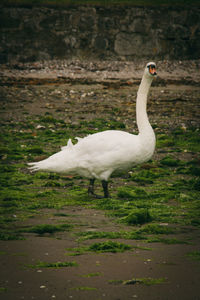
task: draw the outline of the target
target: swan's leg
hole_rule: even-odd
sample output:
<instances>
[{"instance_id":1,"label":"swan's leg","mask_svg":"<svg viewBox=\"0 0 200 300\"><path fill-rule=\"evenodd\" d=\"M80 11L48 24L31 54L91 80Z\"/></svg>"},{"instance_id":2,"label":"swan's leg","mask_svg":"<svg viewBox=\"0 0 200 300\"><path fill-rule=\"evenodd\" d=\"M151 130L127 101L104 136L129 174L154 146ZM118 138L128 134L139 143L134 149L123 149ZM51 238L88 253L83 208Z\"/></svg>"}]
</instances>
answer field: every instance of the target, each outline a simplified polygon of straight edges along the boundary
<instances>
[{"instance_id":1,"label":"swan's leg","mask_svg":"<svg viewBox=\"0 0 200 300\"><path fill-rule=\"evenodd\" d=\"M108 181L104 180L102 180L102 185L104 193L104 198L109 198L110 197L108 189Z\"/></svg>"},{"instance_id":2,"label":"swan's leg","mask_svg":"<svg viewBox=\"0 0 200 300\"><path fill-rule=\"evenodd\" d=\"M109 198L108 183L108 182L104 180L102 181L102 185L104 193L104 196L100 196L95 194L94 190L94 186L95 178L91 179L90 180L90 181L88 189L88 195L90 195L98 199L105 198Z\"/></svg>"},{"instance_id":3,"label":"swan's leg","mask_svg":"<svg viewBox=\"0 0 200 300\"><path fill-rule=\"evenodd\" d=\"M94 195L94 186L95 178L91 179L90 180L90 181L88 189L88 194L90 195Z\"/></svg>"},{"instance_id":4,"label":"swan's leg","mask_svg":"<svg viewBox=\"0 0 200 300\"><path fill-rule=\"evenodd\" d=\"M88 195L91 195L96 198L107 198L111 197L109 195L108 186L108 182L104 180L102 180L102 185L104 193L104 197L97 195L94 193L94 188L95 178L91 179L90 180L90 181L88 189Z\"/></svg>"}]
</instances>

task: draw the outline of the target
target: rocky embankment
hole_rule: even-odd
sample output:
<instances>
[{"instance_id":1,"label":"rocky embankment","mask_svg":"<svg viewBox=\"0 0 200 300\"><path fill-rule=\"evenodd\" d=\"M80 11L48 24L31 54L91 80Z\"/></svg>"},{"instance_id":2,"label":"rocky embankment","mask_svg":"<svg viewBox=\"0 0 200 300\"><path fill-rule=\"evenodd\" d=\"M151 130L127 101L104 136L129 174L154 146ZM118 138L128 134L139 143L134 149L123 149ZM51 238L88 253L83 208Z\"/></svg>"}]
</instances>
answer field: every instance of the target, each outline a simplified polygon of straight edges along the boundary
<instances>
[{"instance_id":1,"label":"rocky embankment","mask_svg":"<svg viewBox=\"0 0 200 300\"><path fill-rule=\"evenodd\" d=\"M1 84L10 84L18 82L33 84L49 82L60 83L70 82L75 83L77 82L82 83L99 83L130 84L134 83L138 84L138 82L141 78L146 62L142 61L135 62L125 61L95 61L91 62L78 60L53 60L42 62L40 61L32 63L1 64L0 79ZM200 75L199 70L200 64L200 60L191 60L177 61L161 60L156 62L157 64L158 77L154 84L159 85L164 85L168 83L188 85L198 85L200 80Z\"/></svg>"}]
</instances>

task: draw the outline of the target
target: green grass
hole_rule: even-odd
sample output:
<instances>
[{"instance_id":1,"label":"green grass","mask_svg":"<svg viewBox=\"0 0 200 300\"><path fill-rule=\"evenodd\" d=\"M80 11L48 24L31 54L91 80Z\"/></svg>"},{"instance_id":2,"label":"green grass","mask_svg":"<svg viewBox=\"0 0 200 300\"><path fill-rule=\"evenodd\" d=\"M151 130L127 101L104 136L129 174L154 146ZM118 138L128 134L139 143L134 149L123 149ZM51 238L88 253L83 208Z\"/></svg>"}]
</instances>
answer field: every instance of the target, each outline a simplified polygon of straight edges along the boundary
<instances>
[{"instance_id":1,"label":"green grass","mask_svg":"<svg viewBox=\"0 0 200 300\"><path fill-rule=\"evenodd\" d=\"M2 293L7 292L7 288L3 287L0 287L0 293Z\"/></svg>"},{"instance_id":2,"label":"green grass","mask_svg":"<svg viewBox=\"0 0 200 300\"><path fill-rule=\"evenodd\" d=\"M71 256L81 255L88 252L99 253L122 253L128 250L132 250L133 247L127 244L116 242L110 241L106 241L104 242L98 242L94 243L87 247L85 246L77 248L72 248L66 249L71 252L66 254L69 255L73 255Z\"/></svg>"},{"instance_id":3,"label":"green grass","mask_svg":"<svg viewBox=\"0 0 200 300\"><path fill-rule=\"evenodd\" d=\"M160 160L160 164L164 166L175 167L177 167L183 164L182 163L179 159L174 159L174 158L170 156L168 156L164 157L164 158Z\"/></svg>"},{"instance_id":4,"label":"green grass","mask_svg":"<svg viewBox=\"0 0 200 300\"><path fill-rule=\"evenodd\" d=\"M151 285L160 284L166 282L166 279L164 278L153 278L149 277L147 278L142 278L134 279L129 281L128 279L128 281L124 281L123 284L127 285L132 284L132 280L133 282L135 279L136 283L147 285L149 286Z\"/></svg>"},{"instance_id":5,"label":"green grass","mask_svg":"<svg viewBox=\"0 0 200 300\"><path fill-rule=\"evenodd\" d=\"M9 227L6 223L1 220L2 226L0 234L0 240L8 241L11 240L24 240L25 238L23 235L23 233L35 233L39 235L49 234L51 235L57 232L59 232L68 231L72 229L72 225L70 224L61 224L57 225L45 224L41 224L34 226L27 227L23 227L17 228L14 226L13 225Z\"/></svg>"},{"instance_id":6,"label":"green grass","mask_svg":"<svg viewBox=\"0 0 200 300\"><path fill-rule=\"evenodd\" d=\"M187 253L187 256L191 259L196 261L200 261L200 251L195 251Z\"/></svg>"},{"instance_id":7,"label":"green grass","mask_svg":"<svg viewBox=\"0 0 200 300\"><path fill-rule=\"evenodd\" d=\"M71 288L71 290L82 291L97 291L97 288L93 287L83 286L79 286L81 287L77 287Z\"/></svg>"},{"instance_id":8,"label":"green grass","mask_svg":"<svg viewBox=\"0 0 200 300\"><path fill-rule=\"evenodd\" d=\"M80 237L79 240L80 241L82 241L92 239L101 239L105 238L110 239L115 239L123 237L121 236L123 235L119 232L106 232L95 231L91 232L80 232L75 234Z\"/></svg>"},{"instance_id":9,"label":"green grass","mask_svg":"<svg viewBox=\"0 0 200 300\"><path fill-rule=\"evenodd\" d=\"M137 230L129 231L109 232L96 231L92 232L80 232L75 234L78 236L79 236L78 241L81 241L93 239L122 239L139 240L143 240L147 239L147 237L141 233L140 229Z\"/></svg>"},{"instance_id":10,"label":"green grass","mask_svg":"<svg viewBox=\"0 0 200 300\"><path fill-rule=\"evenodd\" d=\"M165 148L174 148L174 151L179 151L183 150L192 151L197 152L195 151L200 151L200 138L199 131L192 127L187 129L187 131L185 131L179 128L178 128L169 133L171 134L158 134L157 139L157 141L156 145L158 149Z\"/></svg>"},{"instance_id":11,"label":"green grass","mask_svg":"<svg viewBox=\"0 0 200 300\"><path fill-rule=\"evenodd\" d=\"M121 218L120 221L129 225L134 225L141 224L139 225L152 221L152 217L149 212L148 209L144 208L134 208L136 209L132 209L128 215L124 217Z\"/></svg>"},{"instance_id":12,"label":"green grass","mask_svg":"<svg viewBox=\"0 0 200 300\"><path fill-rule=\"evenodd\" d=\"M138 230L140 233L151 234L171 234L175 232L175 229L171 227L161 225L157 224L148 224L142 227L142 228Z\"/></svg>"},{"instance_id":13,"label":"green grass","mask_svg":"<svg viewBox=\"0 0 200 300\"><path fill-rule=\"evenodd\" d=\"M19 240L25 240L25 239L21 234L13 232L12 230L12 232L6 231L6 232L2 230L2 232L0 234L0 240L4 241Z\"/></svg>"},{"instance_id":14,"label":"green grass","mask_svg":"<svg viewBox=\"0 0 200 300\"><path fill-rule=\"evenodd\" d=\"M123 243L115 242L111 241L108 241L104 242L95 243L88 247L88 250L94 252L102 253L109 252L115 253L119 252L123 252L127 250L131 250L132 248L131 246Z\"/></svg>"},{"instance_id":15,"label":"green grass","mask_svg":"<svg viewBox=\"0 0 200 300\"><path fill-rule=\"evenodd\" d=\"M103 275L103 274L99 272L94 272L96 273L90 273L85 275L81 275L82 277L87 278L97 277Z\"/></svg>"},{"instance_id":16,"label":"green grass","mask_svg":"<svg viewBox=\"0 0 200 300\"><path fill-rule=\"evenodd\" d=\"M159 236L162 235L167 235L172 234L176 232L176 229L171 227L161 225L157 224L148 224L141 227L131 231L106 232L99 231L87 232L79 232L75 234L79 237L77 241L81 241L93 239L125 239L138 240L142 240L148 243L157 242L163 243L166 244L180 244L178 243L187 244L189 243L187 241L183 241L173 238L168 238ZM153 236L154 237L149 237L149 235Z\"/></svg>"},{"instance_id":17,"label":"green grass","mask_svg":"<svg viewBox=\"0 0 200 300\"><path fill-rule=\"evenodd\" d=\"M147 243L161 243L169 245L182 244L191 244L190 242L182 240L180 240L176 238L168 238L158 237L157 236L153 237L151 239L151 237L146 240Z\"/></svg>"},{"instance_id":18,"label":"green grass","mask_svg":"<svg viewBox=\"0 0 200 300\"><path fill-rule=\"evenodd\" d=\"M110 285L111 284L115 284L115 285L119 284L128 285L143 284L148 286L164 283L166 282L166 279L164 278L154 278L148 277L146 278L135 278L128 280L109 280Z\"/></svg>"},{"instance_id":19,"label":"green grass","mask_svg":"<svg viewBox=\"0 0 200 300\"><path fill-rule=\"evenodd\" d=\"M39 269L40 268L57 268L74 267L79 265L75 262L73 261L71 262L57 262L53 263L45 262L38 262L37 264L31 265L26 265L26 267L31 268Z\"/></svg>"},{"instance_id":20,"label":"green grass","mask_svg":"<svg viewBox=\"0 0 200 300\"><path fill-rule=\"evenodd\" d=\"M72 225L68 224L53 225L51 224L41 224L39 225L34 226L27 228L21 229L22 232L36 233L37 234L42 235L46 233L52 234L56 232L65 231L70 231L68 230L72 229Z\"/></svg>"}]
</instances>

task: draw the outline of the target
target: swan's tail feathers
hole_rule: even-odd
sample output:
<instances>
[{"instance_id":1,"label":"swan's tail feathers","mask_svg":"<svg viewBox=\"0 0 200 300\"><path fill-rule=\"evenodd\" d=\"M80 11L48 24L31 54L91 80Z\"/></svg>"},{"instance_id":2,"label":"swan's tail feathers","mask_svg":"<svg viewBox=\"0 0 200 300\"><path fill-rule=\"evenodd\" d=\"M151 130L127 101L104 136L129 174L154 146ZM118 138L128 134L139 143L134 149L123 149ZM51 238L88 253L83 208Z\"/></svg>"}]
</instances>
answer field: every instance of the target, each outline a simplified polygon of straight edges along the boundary
<instances>
[{"instance_id":1,"label":"swan's tail feathers","mask_svg":"<svg viewBox=\"0 0 200 300\"><path fill-rule=\"evenodd\" d=\"M35 172L41 170L41 168L38 162L34 162L32 163L28 163L29 167L30 165L29 169L31 172Z\"/></svg>"},{"instance_id":2,"label":"swan's tail feathers","mask_svg":"<svg viewBox=\"0 0 200 300\"><path fill-rule=\"evenodd\" d=\"M61 148L62 152L64 150L72 150L75 145L73 144L71 139L69 139L66 146L62 146ZM83 141L83 138L77 137L74 138L78 141L78 144L82 139Z\"/></svg>"},{"instance_id":3,"label":"swan's tail feathers","mask_svg":"<svg viewBox=\"0 0 200 300\"><path fill-rule=\"evenodd\" d=\"M71 141L72 140L69 140L67 146L62 147L62 150L58 152L43 160L36 162L28 163L30 171L34 172L35 171L42 171L53 172L62 173L69 172L76 167L76 155L74 155L74 151L73 150L74 146Z\"/></svg>"},{"instance_id":4,"label":"swan's tail feathers","mask_svg":"<svg viewBox=\"0 0 200 300\"><path fill-rule=\"evenodd\" d=\"M62 151L68 149L72 149L74 145L73 144L71 140L72 139L69 139L67 145L68 146L65 146L61 147L61 149Z\"/></svg>"}]
</instances>

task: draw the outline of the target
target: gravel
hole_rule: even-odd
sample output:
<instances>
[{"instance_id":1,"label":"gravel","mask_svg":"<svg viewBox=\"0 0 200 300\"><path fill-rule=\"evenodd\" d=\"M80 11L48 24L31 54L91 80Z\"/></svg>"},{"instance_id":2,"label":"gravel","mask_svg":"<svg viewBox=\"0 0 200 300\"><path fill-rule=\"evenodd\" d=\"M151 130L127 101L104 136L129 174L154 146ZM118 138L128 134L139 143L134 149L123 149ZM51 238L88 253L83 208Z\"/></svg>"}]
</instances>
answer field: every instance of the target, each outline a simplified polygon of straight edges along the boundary
<instances>
[{"instance_id":1,"label":"gravel","mask_svg":"<svg viewBox=\"0 0 200 300\"><path fill-rule=\"evenodd\" d=\"M0 65L0 80L7 77L22 78L33 78L42 79L46 78L53 79L66 79L77 80L88 79L96 82L100 82L108 80L119 81L138 80L141 76L146 62L142 61L137 62L135 61L98 61L64 60L52 60L50 61L40 61L28 63L4 64ZM200 74L199 70L200 64L200 60L195 60L173 61L164 60L162 61L157 61L157 68L159 76L158 77L162 80L174 81L185 84L189 83L198 84L200 79Z\"/></svg>"}]
</instances>

